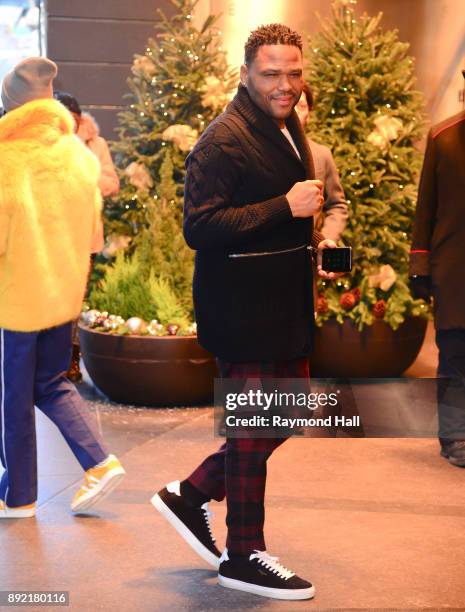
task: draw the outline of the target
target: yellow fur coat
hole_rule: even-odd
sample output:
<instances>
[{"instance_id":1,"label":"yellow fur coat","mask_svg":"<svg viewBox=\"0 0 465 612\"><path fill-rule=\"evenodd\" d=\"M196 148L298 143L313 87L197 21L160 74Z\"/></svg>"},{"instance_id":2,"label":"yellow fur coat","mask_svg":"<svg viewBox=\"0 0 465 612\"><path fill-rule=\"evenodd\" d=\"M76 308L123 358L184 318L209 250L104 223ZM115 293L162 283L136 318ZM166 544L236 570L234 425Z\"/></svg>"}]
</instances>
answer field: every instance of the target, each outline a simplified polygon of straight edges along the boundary
<instances>
[{"instance_id":1,"label":"yellow fur coat","mask_svg":"<svg viewBox=\"0 0 465 612\"><path fill-rule=\"evenodd\" d=\"M79 315L84 295L89 265L91 243L100 218L101 198L98 188L99 164L95 157L73 133L73 119L67 110L55 100L43 99L28 103L0 118L0 328L17 331L38 331L73 320Z\"/></svg>"}]
</instances>

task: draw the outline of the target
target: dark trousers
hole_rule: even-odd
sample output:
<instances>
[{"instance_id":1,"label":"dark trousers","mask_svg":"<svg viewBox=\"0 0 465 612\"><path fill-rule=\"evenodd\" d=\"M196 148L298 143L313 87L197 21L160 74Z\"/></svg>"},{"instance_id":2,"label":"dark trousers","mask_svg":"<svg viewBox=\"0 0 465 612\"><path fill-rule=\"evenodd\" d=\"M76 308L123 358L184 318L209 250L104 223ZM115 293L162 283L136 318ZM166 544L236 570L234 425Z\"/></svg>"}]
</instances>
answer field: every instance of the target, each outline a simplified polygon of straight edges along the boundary
<instances>
[{"instance_id":1,"label":"dark trousers","mask_svg":"<svg viewBox=\"0 0 465 612\"><path fill-rule=\"evenodd\" d=\"M456 329L454 330L436 330L436 342L439 350L438 385L437 397L438 401L439 437L443 440L465 440L465 329Z\"/></svg>"},{"instance_id":2,"label":"dark trousers","mask_svg":"<svg viewBox=\"0 0 465 612\"><path fill-rule=\"evenodd\" d=\"M73 384L66 379L66 372L70 363L72 347L72 323L46 330L28 333L8 331L0 328L0 459L5 470L0 481L0 499L12 507L32 504L37 498L37 461L34 405L50 418L59 429L83 469L87 470L105 459L108 453L94 418Z\"/></svg>"},{"instance_id":3,"label":"dark trousers","mask_svg":"<svg viewBox=\"0 0 465 612\"><path fill-rule=\"evenodd\" d=\"M206 458L188 479L189 483L210 499L221 501L226 497L227 507L227 515L226 520L228 531L226 546L231 554L248 555L255 550L266 550L264 535L264 501L267 470L267 460L275 449L284 442L285 438L268 439L228 438L218 451ZM289 361L266 363L231 363L219 361L220 371L223 378L245 379L250 378L309 378L308 359L302 358Z\"/></svg>"}]
</instances>

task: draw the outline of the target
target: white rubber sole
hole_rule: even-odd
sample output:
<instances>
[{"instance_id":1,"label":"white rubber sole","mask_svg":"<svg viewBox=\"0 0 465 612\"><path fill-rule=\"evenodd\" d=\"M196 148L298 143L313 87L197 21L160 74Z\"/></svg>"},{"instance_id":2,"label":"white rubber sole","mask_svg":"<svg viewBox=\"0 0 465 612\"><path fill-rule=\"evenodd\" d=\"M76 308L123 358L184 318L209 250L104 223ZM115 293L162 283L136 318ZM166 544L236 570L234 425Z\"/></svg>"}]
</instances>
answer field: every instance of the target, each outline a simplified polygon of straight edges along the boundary
<instances>
[{"instance_id":1,"label":"white rubber sole","mask_svg":"<svg viewBox=\"0 0 465 612\"><path fill-rule=\"evenodd\" d=\"M115 489L124 477L126 472L123 467L117 467L109 471L92 490L87 493L80 498L77 504L71 505L71 510L75 513L85 511L97 505Z\"/></svg>"},{"instance_id":2,"label":"white rubber sole","mask_svg":"<svg viewBox=\"0 0 465 612\"><path fill-rule=\"evenodd\" d=\"M217 570L219 569L220 559L210 551L198 540L186 526L172 511L163 501L157 493L150 500L152 504L162 516L166 519L193 550L205 561Z\"/></svg>"},{"instance_id":3,"label":"white rubber sole","mask_svg":"<svg viewBox=\"0 0 465 612\"><path fill-rule=\"evenodd\" d=\"M12 519L21 518L30 518L34 517L36 512L35 508L29 509L23 509L21 510L13 508L3 507L5 508L0 509L0 518Z\"/></svg>"},{"instance_id":4,"label":"white rubber sole","mask_svg":"<svg viewBox=\"0 0 465 612\"><path fill-rule=\"evenodd\" d=\"M313 587L305 589L281 589L265 587L218 575L218 583L223 587L242 591L269 598L284 600L304 600L313 598L315 594L315 588Z\"/></svg>"}]
</instances>

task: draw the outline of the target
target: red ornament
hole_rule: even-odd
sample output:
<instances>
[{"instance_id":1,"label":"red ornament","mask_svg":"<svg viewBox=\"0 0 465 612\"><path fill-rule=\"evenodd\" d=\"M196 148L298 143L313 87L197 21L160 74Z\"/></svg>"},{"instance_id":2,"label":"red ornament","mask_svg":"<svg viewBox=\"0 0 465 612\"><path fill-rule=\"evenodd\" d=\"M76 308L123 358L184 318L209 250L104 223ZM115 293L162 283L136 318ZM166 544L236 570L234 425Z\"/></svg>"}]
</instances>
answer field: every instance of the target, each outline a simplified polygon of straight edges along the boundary
<instances>
[{"instance_id":1,"label":"red ornament","mask_svg":"<svg viewBox=\"0 0 465 612\"><path fill-rule=\"evenodd\" d=\"M350 292L355 298L357 304L360 301L361 297L361 290L357 287L353 288L352 288Z\"/></svg>"},{"instance_id":2,"label":"red ornament","mask_svg":"<svg viewBox=\"0 0 465 612\"><path fill-rule=\"evenodd\" d=\"M318 296L317 303L317 312L321 314L324 314L328 312L329 308L328 302L322 293Z\"/></svg>"},{"instance_id":3,"label":"red ornament","mask_svg":"<svg viewBox=\"0 0 465 612\"><path fill-rule=\"evenodd\" d=\"M376 302L373 306L372 311L374 316L379 319L384 318L386 311L386 303L385 301L381 299Z\"/></svg>"},{"instance_id":4,"label":"red ornament","mask_svg":"<svg viewBox=\"0 0 465 612\"><path fill-rule=\"evenodd\" d=\"M169 324L167 327L167 329L168 335L175 336L180 328L180 326L176 324Z\"/></svg>"},{"instance_id":5,"label":"red ornament","mask_svg":"<svg viewBox=\"0 0 465 612\"><path fill-rule=\"evenodd\" d=\"M340 300L340 306L346 310L350 310L354 307L356 303L356 299L354 295L350 292L346 292L341 295Z\"/></svg>"}]
</instances>

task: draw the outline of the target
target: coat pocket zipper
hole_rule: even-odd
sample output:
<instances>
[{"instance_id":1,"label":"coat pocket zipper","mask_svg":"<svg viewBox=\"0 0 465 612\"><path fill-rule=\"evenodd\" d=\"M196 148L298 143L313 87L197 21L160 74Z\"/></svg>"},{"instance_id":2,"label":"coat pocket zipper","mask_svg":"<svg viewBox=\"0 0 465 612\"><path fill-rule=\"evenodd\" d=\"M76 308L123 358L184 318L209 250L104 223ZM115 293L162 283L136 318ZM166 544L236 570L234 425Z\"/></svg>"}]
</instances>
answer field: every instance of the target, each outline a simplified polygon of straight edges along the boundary
<instances>
[{"instance_id":1,"label":"coat pocket zipper","mask_svg":"<svg viewBox=\"0 0 465 612\"><path fill-rule=\"evenodd\" d=\"M305 244L298 247L294 247L294 248L275 251L268 252L246 253L240 253L228 254L228 258L236 258L253 257L275 255L280 254L284 254L298 251L304 249L310 249L311 247Z\"/></svg>"}]
</instances>

